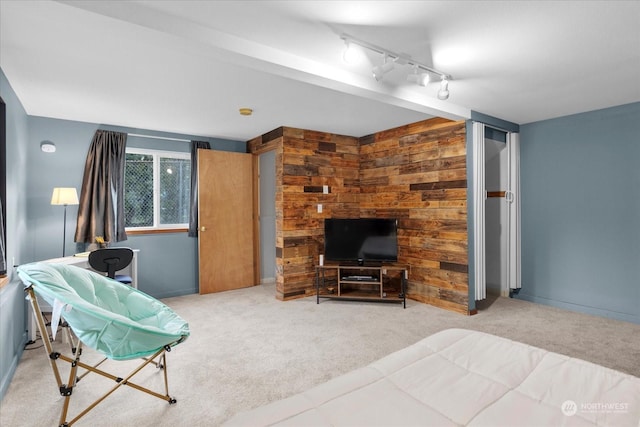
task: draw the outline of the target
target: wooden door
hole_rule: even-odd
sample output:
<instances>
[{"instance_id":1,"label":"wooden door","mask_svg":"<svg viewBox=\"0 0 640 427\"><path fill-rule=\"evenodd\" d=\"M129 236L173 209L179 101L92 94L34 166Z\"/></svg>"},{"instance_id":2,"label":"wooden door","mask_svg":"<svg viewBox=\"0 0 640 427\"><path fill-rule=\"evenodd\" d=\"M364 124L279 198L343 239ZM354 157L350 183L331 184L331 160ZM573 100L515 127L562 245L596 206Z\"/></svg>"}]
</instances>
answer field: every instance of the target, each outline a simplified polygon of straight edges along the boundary
<instances>
[{"instance_id":1,"label":"wooden door","mask_svg":"<svg viewBox=\"0 0 640 427\"><path fill-rule=\"evenodd\" d=\"M199 243L199 293L204 294L241 288L255 285L254 220L254 183L252 155L240 153L209 150L198 150Z\"/></svg>"}]
</instances>

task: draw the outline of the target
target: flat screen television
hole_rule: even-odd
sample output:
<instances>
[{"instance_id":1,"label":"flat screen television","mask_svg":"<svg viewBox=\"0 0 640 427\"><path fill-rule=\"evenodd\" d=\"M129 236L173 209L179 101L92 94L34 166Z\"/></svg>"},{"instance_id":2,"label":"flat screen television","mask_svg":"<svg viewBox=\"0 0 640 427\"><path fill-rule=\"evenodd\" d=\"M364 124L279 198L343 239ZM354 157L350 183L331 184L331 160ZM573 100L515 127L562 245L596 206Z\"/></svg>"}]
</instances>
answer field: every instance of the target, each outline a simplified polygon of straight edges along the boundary
<instances>
[{"instance_id":1,"label":"flat screen television","mask_svg":"<svg viewBox=\"0 0 640 427\"><path fill-rule=\"evenodd\" d=\"M324 256L326 260L360 264L371 263L396 262L398 257L397 230L397 219L368 218L352 219L345 219L333 218L324 220Z\"/></svg>"}]
</instances>

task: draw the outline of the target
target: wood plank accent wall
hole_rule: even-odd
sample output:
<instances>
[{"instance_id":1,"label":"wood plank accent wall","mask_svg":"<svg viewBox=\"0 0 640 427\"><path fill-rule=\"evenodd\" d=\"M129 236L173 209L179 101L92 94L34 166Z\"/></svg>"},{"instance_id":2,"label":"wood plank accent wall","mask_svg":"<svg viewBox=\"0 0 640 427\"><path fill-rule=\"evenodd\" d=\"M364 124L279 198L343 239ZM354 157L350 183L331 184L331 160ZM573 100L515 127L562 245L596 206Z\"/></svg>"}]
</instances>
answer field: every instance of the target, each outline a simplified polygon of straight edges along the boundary
<instances>
[{"instance_id":1,"label":"wood plank accent wall","mask_svg":"<svg viewBox=\"0 0 640 427\"><path fill-rule=\"evenodd\" d=\"M360 217L399 218L399 264L410 265L407 297L468 315L468 265L466 144L465 123L437 118L389 130L361 138L360 153Z\"/></svg>"},{"instance_id":2,"label":"wood plank accent wall","mask_svg":"<svg viewBox=\"0 0 640 427\"><path fill-rule=\"evenodd\" d=\"M399 264L410 265L408 297L423 302L468 315L468 281L466 147L465 123L436 118L385 131L361 138L283 127L274 130L247 142L247 151L254 154L276 149L276 256L277 262L276 297L283 300L314 294L315 265L323 248L323 219L331 217L353 218L362 217L399 218ZM329 187L329 194L322 194L324 184ZM320 202L323 206L323 213L316 212Z\"/></svg>"},{"instance_id":3,"label":"wood plank accent wall","mask_svg":"<svg viewBox=\"0 0 640 427\"><path fill-rule=\"evenodd\" d=\"M276 297L283 300L310 295L314 292L315 269L319 255L323 250L324 218L337 217L359 217L359 167L358 138L314 131L283 127L263 135L248 142L248 151L257 154L276 149ZM318 213L318 203L323 205L323 213ZM328 188L328 194L322 193L325 184Z\"/></svg>"}]
</instances>

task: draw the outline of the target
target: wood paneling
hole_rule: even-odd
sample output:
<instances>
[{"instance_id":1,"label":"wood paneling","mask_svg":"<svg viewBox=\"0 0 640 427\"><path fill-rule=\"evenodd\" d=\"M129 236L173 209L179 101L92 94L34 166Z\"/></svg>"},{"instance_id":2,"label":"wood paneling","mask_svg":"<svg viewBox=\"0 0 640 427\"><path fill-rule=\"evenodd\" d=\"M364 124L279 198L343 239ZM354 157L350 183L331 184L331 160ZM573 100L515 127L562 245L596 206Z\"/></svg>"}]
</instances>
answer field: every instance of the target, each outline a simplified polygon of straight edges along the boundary
<instances>
[{"instance_id":1,"label":"wood paneling","mask_svg":"<svg viewBox=\"0 0 640 427\"><path fill-rule=\"evenodd\" d=\"M248 142L248 151L257 154L273 148L277 150L276 240L277 248L277 298L284 299L306 296L314 292L315 265L323 248L323 219L333 217L351 218L364 217L399 218L399 264L409 265L408 298L458 312L468 314L468 262L466 146L465 123L436 118L358 138L291 128L279 128ZM317 213L317 204L323 204L323 213ZM323 185L329 186L329 194L323 194Z\"/></svg>"},{"instance_id":2,"label":"wood paneling","mask_svg":"<svg viewBox=\"0 0 640 427\"><path fill-rule=\"evenodd\" d=\"M454 122L441 119L433 119L361 138L361 191L360 198L361 216L386 215L401 218L399 225L399 263L411 266L408 284L408 297L420 301L459 312L468 313L468 246L467 223L466 139L464 122Z\"/></svg>"},{"instance_id":3,"label":"wood paneling","mask_svg":"<svg viewBox=\"0 0 640 427\"><path fill-rule=\"evenodd\" d=\"M279 299L291 299L314 293L315 266L318 262L319 254L323 252L324 219L332 217L359 217L359 143L357 138L315 131L282 127L247 142L249 152L258 154L271 149L277 150L276 161L276 262L277 266L276 295ZM323 213L318 213L318 204L322 204ZM324 186L328 186L328 194L323 193Z\"/></svg>"}]
</instances>

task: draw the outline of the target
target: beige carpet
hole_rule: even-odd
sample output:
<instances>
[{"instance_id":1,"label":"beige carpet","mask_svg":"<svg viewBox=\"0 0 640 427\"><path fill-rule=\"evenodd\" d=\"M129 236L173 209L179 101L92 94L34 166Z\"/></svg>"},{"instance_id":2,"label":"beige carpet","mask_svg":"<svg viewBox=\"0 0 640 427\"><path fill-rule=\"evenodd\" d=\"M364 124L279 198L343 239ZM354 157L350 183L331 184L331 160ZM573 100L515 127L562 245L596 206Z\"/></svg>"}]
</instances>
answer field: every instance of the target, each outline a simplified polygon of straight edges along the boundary
<instances>
[{"instance_id":1,"label":"beige carpet","mask_svg":"<svg viewBox=\"0 0 640 427\"><path fill-rule=\"evenodd\" d=\"M399 305L322 300L318 306L314 297L285 302L276 301L273 285L262 286L204 296L192 295L164 300L190 323L192 336L168 354L169 393L179 401L174 406L126 387L117 391L78 422L76 426L149 426L153 425L190 426L218 426L237 412L286 397L378 359L440 330L455 327L484 331L571 356L587 360L640 377L640 325L580 314L507 298L495 298L482 304L477 315L468 317L409 300L406 311ZM0 426L58 426L61 403L53 375L41 347L25 352L6 395L0 406ZM95 397L97 389L111 387L110 382L92 374L79 382L73 396L72 414ZM144 386L161 385L160 372L149 368L139 380ZM107 362L121 375L126 375L128 362ZM96 356L86 352L87 360Z\"/></svg>"}]
</instances>

